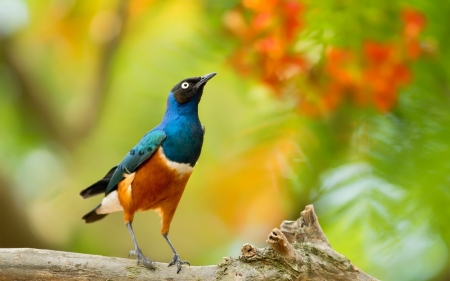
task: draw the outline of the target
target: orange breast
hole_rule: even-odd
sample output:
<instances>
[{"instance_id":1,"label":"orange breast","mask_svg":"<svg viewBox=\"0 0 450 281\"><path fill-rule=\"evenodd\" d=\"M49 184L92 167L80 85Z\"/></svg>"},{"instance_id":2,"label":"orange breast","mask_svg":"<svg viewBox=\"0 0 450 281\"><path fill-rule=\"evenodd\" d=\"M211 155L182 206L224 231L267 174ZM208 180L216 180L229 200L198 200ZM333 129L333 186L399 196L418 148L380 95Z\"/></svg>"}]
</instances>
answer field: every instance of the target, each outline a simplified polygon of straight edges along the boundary
<instances>
[{"instance_id":1,"label":"orange breast","mask_svg":"<svg viewBox=\"0 0 450 281\"><path fill-rule=\"evenodd\" d=\"M159 148L151 158L142 164L133 177L131 176L125 178L118 186L119 200L124 210L125 222L132 221L135 212L145 210L154 209L158 211L162 218L162 232L168 231L169 225L192 171L188 171L180 172L176 169L169 166L161 148Z\"/></svg>"}]
</instances>

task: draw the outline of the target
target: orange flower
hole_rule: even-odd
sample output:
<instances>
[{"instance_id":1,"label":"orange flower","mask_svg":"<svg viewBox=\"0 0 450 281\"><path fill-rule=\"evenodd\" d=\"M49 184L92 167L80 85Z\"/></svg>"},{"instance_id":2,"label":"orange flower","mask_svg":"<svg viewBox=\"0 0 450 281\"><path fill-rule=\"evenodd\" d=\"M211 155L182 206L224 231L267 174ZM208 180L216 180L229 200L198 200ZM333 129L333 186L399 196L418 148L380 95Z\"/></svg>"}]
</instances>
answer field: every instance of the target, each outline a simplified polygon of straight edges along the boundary
<instances>
[{"instance_id":1,"label":"orange flower","mask_svg":"<svg viewBox=\"0 0 450 281\"><path fill-rule=\"evenodd\" d=\"M299 96L299 108L304 115L319 116L336 110L345 99L360 107L371 105L383 112L390 110L394 106L401 88L411 81L409 63L420 56L422 52L418 38L425 25L425 17L421 12L411 8L403 8L400 15L404 24L403 29L397 31L403 35L394 34L391 40L384 42L376 42L369 40L362 40L362 49L339 48L332 46L328 47L322 65L317 65L312 72L305 54L295 49L297 39L303 28L302 16L305 12L304 2L291 0L244 0L241 9L235 9L225 22L229 28L241 41L242 46L232 55L231 62L241 73L250 74L272 89L275 95L280 96L283 92ZM295 92L300 84L304 90L311 89L313 93L306 101L302 91Z\"/></svg>"},{"instance_id":2,"label":"orange flower","mask_svg":"<svg viewBox=\"0 0 450 281\"><path fill-rule=\"evenodd\" d=\"M404 23L404 31L403 31L407 39L408 38L417 38L424 28L426 22L425 17L423 13L413 8L406 8L402 10L402 19Z\"/></svg>"},{"instance_id":3,"label":"orange flower","mask_svg":"<svg viewBox=\"0 0 450 281\"><path fill-rule=\"evenodd\" d=\"M395 50L397 46L389 44L384 43L384 44L371 41L366 41L363 45L364 53L369 63L380 64L382 64L395 58L392 57L395 55Z\"/></svg>"}]
</instances>

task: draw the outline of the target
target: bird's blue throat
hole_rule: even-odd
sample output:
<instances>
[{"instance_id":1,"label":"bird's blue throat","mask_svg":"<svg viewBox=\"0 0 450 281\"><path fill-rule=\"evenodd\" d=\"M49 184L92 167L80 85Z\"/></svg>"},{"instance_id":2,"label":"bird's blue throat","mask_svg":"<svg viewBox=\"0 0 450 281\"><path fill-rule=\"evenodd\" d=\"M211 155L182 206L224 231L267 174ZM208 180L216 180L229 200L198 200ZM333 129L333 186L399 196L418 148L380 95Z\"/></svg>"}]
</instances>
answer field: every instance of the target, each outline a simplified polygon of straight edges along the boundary
<instances>
[{"instance_id":1,"label":"bird's blue throat","mask_svg":"<svg viewBox=\"0 0 450 281\"><path fill-rule=\"evenodd\" d=\"M159 126L154 129L162 129L166 134L166 138L162 146L165 156L171 161L179 163L186 163L194 167L200 155L203 140L204 132L198 116L198 105L200 98L200 96L193 97L191 100L185 103L181 104L176 101L172 93L170 93L168 98L166 111L163 119Z\"/></svg>"}]
</instances>

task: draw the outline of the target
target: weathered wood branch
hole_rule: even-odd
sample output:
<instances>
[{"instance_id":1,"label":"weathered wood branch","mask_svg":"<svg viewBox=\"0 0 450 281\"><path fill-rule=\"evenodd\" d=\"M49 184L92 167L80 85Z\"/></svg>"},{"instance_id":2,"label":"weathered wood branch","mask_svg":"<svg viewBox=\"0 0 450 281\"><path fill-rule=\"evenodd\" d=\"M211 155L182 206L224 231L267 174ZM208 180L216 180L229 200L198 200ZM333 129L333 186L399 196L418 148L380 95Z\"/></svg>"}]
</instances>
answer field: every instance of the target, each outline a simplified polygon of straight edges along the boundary
<instances>
[{"instance_id":1,"label":"weathered wood branch","mask_svg":"<svg viewBox=\"0 0 450 281\"><path fill-rule=\"evenodd\" d=\"M249 243L244 245L238 258L225 257L218 265L206 266L184 266L179 275L174 268L168 268L166 264L156 262L156 269L150 270L141 266L136 266L135 260L46 250L26 249L0 249L0 280L122 280L126 279L141 280L278 280L377 280L363 272L356 267L346 258L332 249L319 224L312 205L308 205L297 221L284 221L281 226L281 230L276 228L269 234L267 241L269 246L265 248L257 248Z\"/></svg>"}]
</instances>

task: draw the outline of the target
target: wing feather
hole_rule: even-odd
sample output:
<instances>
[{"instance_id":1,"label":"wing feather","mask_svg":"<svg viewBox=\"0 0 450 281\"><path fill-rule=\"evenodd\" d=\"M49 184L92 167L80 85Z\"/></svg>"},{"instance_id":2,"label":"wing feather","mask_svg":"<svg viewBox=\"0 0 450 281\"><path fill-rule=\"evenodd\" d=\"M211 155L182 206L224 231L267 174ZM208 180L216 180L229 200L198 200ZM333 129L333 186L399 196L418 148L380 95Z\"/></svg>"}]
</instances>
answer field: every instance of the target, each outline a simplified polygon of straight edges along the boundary
<instances>
[{"instance_id":1,"label":"wing feather","mask_svg":"<svg viewBox=\"0 0 450 281\"><path fill-rule=\"evenodd\" d=\"M117 189L117 184L124 178L124 174L132 173L136 171L141 164L151 157L158 148L162 144L166 137L165 131L159 130L152 130L144 136L138 144L129 151L129 152L117 167L117 168L111 178L105 192L106 195L113 191Z\"/></svg>"}]
</instances>

